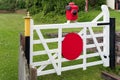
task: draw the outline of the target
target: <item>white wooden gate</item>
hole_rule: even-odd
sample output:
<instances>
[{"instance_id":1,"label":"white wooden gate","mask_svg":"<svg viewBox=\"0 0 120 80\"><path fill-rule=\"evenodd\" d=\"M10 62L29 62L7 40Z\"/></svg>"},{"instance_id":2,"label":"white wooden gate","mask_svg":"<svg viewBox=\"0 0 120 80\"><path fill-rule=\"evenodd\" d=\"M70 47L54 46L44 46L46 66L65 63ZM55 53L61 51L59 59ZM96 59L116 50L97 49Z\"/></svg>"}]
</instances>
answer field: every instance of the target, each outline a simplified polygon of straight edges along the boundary
<instances>
[{"instance_id":1,"label":"white wooden gate","mask_svg":"<svg viewBox=\"0 0 120 80\"><path fill-rule=\"evenodd\" d=\"M106 5L102 5L101 10L102 8L102 12L91 22L78 22L74 23L56 24L38 25L34 25L33 21L31 18L30 33L30 65L34 66L32 67L37 67L37 74L38 76L43 75L54 73L57 73L57 75L61 75L61 72L64 71L80 68L83 68L83 70L86 70L87 67L96 65L103 64L103 66L108 67L109 65L109 26L110 22L109 17L109 13L108 9ZM68 29L66 28L70 29L77 28L82 28L80 32L78 34L82 37L83 41L83 51L82 55L75 59L83 62L80 64L73 65L67 66L62 67L62 63L70 61L62 57L61 52L62 54L61 48L62 50L62 44L61 44L64 37L62 37L63 29ZM45 30L46 29L58 29L58 37L54 38L50 38L48 39L44 38L43 33L42 34L41 30ZM40 56L48 54L48 60L40 61L35 62L33 59L34 56ZM92 28L94 27L102 27L103 31L101 33L95 34ZM57 42L58 46L58 48L54 49L50 49L48 45L48 43L52 43L53 42ZM35 47L33 46L37 44L42 44L44 48L44 50L35 51L34 49ZM101 60L89 62L87 62L87 59L93 57L100 56ZM96 53L89 53L88 55L87 50L89 48L94 48L92 47L96 47L97 51ZM88 38L92 38L94 43L92 44L87 44L87 39L90 39ZM36 32L39 38L38 40L34 39L34 32ZM103 37L103 42L99 43L97 39L99 37ZM51 69L45 69L45 68L52 63L53 68ZM98 20L103 17L103 20L99 21ZM89 32L91 34L86 34ZM103 47L103 49L100 48Z\"/></svg>"}]
</instances>

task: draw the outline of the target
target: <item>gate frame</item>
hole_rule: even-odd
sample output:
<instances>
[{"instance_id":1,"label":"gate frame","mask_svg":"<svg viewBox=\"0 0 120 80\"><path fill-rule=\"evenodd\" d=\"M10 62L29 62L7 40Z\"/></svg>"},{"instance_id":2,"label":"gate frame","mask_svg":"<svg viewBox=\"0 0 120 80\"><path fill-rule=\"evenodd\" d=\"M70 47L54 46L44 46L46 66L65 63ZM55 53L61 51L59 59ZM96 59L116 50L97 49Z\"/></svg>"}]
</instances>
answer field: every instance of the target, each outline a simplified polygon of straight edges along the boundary
<instances>
[{"instance_id":1,"label":"gate frame","mask_svg":"<svg viewBox=\"0 0 120 80\"><path fill-rule=\"evenodd\" d=\"M31 56L29 57L30 58L26 57L28 61L28 64L32 65L34 68L36 64L40 64L44 65L37 71L37 74L38 76L48 74L55 73L56 71L57 75L61 75L61 72L64 71L73 69L82 68L84 69L82 70L86 70L86 67L98 64L104 64L102 65L106 67L110 66L112 68L110 69L115 69L115 34L115 18L109 18L109 13L108 9L106 5L102 5L101 7L102 11L92 22L86 22L78 23L80 22L74 23L56 24L38 25L34 25L34 24L33 20L29 17L29 14L27 17L28 23L24 23L28 25L24 27L28 27L30 28L29 30L31 31L28 31L30 35L30 43L28 45L24 45L29 49L26 50L30 50L30 51L29 55L28 53L24 54L27 56ZM62 29L65 28L81 28L78 26L84 26L82 31L77 34L82 35L82 34L85 36L81 36L85 38L83 40L84 42L83 55L78 58L78 59L82 59L83 57L83 64L79 65L71 66L62 68L62 61L67 61L69 60L62 59L61 52L61 43L63 38L62 37ZM92 27L90 26L106 26L103 31L104 37L104 41L103 45L108 44L108 45L104 47L104 51L102 52L105 52L104 56L101 54L99 54L100 55L103 60L103 62L100 62L86 63L86 58L93 57L93 56L94 55L89 55L87 57L86 46L86 31L88 28L92 36L95 43L94 47L95 46L97 47L98 53L102 53L100 47L96 46L98 45L97 39L96 41L96 36L94 36L94 32L92 31ZM40 62L38 62L34 64L32 60L33 60L33 55L39 55L39 53L33 54L33 46L31 46L35 43L35 44L40 43L42 43L45 48L45 50L47 53L50 59L45 62L43 61L43 63ZM40 30L41 29L58 29L58 38L54 39L48 40L45 41L43 36ZM58 55L56 55L52 56L50 53L52 50L50 52L48 45L47 47L47 45L46 41L49 42L53 42L57 40L58 42ZM32 37L31 35L33 35L33 31L35 28L38 34L39 33L38 35L41 40L41 41L36 40L34 43L32 40L33 40L33 36ZM47 66L45 65L50 63L50 61L53 66L55 68L51 70L47 70L47 72L41 70ZM102 17L103 15L103 21L97 21ZM56 61L55 62L54 58L58 57L58 60ZM97 56L98 54L95 54L94 56ZM58 62L58 65L55 64ZM43 52L44 54L44 51L40 51ZM56 51L57 50L53 50L54 51ZM26 18L25 19L26 21Z\"/></svg>"}]
</instances>

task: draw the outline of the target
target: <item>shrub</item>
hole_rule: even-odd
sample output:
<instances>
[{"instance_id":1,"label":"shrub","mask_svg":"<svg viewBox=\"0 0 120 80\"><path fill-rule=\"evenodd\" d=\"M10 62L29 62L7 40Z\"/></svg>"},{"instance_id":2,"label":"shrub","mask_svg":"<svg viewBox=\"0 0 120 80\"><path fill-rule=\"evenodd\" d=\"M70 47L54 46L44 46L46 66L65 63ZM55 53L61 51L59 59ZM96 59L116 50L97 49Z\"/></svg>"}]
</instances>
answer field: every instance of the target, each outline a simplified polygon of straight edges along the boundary
<instances>
[{"instance_id":1,"label":"shrub","mask_svg":"<svg viewBox=\"0 0 120 80\"><path fill-rule=\"evenodd\" d=\"M21 9L25 8L26 3L25 0L0 0L0 9L3 10L10 10Z\"/></svg>"},{"instance_id":2,"label":"shrub","mask_svg":"<svg viewBox=\"0 0 120 80\"><path fill-rule=\"evenodd\" d=\"M23 9L27 7L25 6L26 4L25 0L17 0L16 5L16 9Z\"/></svg>"},{"instance_id":3,"label":"shrub","mask_svg":"<svg viewBox=\"0 0 120 80\"><path fill-rule=\"evenodd\" d=\"M80 6L79 7L79 10L82 11L84 10L85 6L85 0L48 0L50 1L46 0L26 0L26 6L28 10L29 10L31 14L36 14L40 12L44 13L44 15L45 15L50 12L52 11L53 13L53 11L58 14L64 14L65 12L65 6L69 4L68 3L72 1L76 3L76 5ZM89 9L96 9L100 8L101 5L105 3L105 0L89 0Z\"/></svg>"},{"instance_id":4,"label":"shrub","mask_svg":"<svg viewBox=\"0 0 120 80\"><path fill-rule=\"evenodd\" d=\"M10 10L14 10L15 6L16 0L1 0L0 3L0 9Z\"/></svg>"}]
</instances>

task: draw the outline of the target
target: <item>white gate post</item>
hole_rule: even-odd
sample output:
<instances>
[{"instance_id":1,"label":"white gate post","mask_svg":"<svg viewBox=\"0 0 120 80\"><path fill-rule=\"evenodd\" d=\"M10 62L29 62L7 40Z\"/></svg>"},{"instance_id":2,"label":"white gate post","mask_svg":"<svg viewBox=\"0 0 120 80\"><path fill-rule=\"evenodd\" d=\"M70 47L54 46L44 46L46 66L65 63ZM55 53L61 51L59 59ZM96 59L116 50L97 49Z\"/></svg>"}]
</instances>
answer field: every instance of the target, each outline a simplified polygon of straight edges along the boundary
<instances>
[{"instance_id":1,"label":"white gate post","mask_svg":"<svg viewBox=\"0 0 120 80\"><path fill-rule=\"evenodd\" d=\"M109 33L109 28L110 26L109 25L105 25L103 28L103 35L104 33L103 40L104 45L103 49L104 55L103 53L104 59L103 63L104 61L103 66L107 67L108 65L109 67L109 45L110 47L109 42L109 36L110 38ZM102 7L103 17L103 21L107 23L110 23L109 16L109 11L107 6L106 5L102 5L101 9Z\"/></svg>"},{"instance_id":2,"label":"white gate post","mask_svg":"<svg viewBox=\"0 0 120 80\"><path fill-rule=\"evenodd\" d=\"M58 75L61 75L61 71L62 63L61 62L62 58L61 54L62 56L62 28L61 25L58 29Z\"/></svg>"},{"instance_id":3,"label":"white gate post","mask_svg":"<svg viewBox=\"0 0 120 80\"><path fill-rule=\"evenodd\" d=\"M85 50L87 50L86 45L87 44L86 41L87 27L82 28L84 29L83 32L84 32L83 35L83 70L86 70L86 64L87 60L86 55L87 51Z\"/></svg>"},{"instance_id":4,"label":"white gate post","mask_svg":"<svg viewBox=\"0 0 120 80\"><path fill-rule=\"evenodd\" d=\"M32 19L30 19L30 65L34 64L33 63L33 27L34 23Z\"/></svg>"}]
</instances>

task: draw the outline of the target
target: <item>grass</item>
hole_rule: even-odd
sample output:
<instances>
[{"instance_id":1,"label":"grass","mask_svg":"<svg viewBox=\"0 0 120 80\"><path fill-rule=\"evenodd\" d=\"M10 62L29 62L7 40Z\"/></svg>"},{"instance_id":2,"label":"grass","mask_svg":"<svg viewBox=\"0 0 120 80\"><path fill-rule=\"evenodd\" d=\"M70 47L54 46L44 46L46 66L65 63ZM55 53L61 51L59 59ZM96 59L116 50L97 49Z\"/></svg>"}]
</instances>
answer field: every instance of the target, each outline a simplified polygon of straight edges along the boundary
<instances>
[{"instance_id":1,"label":"grass","mask_svg":"<svg viewBox=\"0 0 120 80\"><path fill-rule=\"evenodd\" d=\"M13 14L0 14L0 80L17 80L18 76L18 57L19 47L18 49L19 41L19 33L23 31L24 29L23 15Z\"/></svg>"},{"instance_id":2,"label":"grass","mask_svg":"<svg viewBox=\"0 0 120 80\"><path fill-rule=\"evenodd\" d=\"M18 80L18 62L19 44L19 34L20 32L24 32L24 21L23 17L26 15L14 14L0 14L0 80ZM106 70L111 72L113 72L108 69L110 68L105 68L101 65L97 65L99 66L90 67L85 71L81 70L83 69L79 69L68 71L62 72L62 75L60 76L56 76L58 75L54 74L38 77L38 80L97 80L102 80L100 74L102 70ZM62 23L66 22L65 15L52 15L55 13L50 13L44 16L43 15L42 13L34 16L33 17L35 21L35 24L40 24L40 23L44 24L53 23ZM90 11L87 13L83 12L79 12L79 17L78 21L90 21L95 18L94 17L98 15L100 11ZM120 12L118 12L111 10L111 16L116 18L116 30L119 31L120 31ZM120 69L118 66L117 71L112 71L115 72L117 74L119 73L119 69ZM53 32L55 31L53 30L52 30ZM75 31L77 30L72 30ZM67 31L66 29L65 31ZM45 30L44 32L46 32ZM50 30L49 32L51 32Z\"/></svg>"},{"instance_id":3,"label":"grass","mask_svg":"<svg viewBox=\"0 0 120 80\"><path fill-rule=\"evenodd\" d=\"M95 79L100 80L102 80L100 75L102 67L100 66L93 66L95 67L90 67L86 70L84 71L81 69L72 70L68 71L62 72L62 75L60 76L55 75L57 74L52 74L39 77L38 76L38 80L97 80Z\"/></svg>"}]
</instances>

